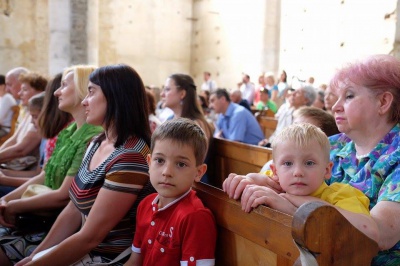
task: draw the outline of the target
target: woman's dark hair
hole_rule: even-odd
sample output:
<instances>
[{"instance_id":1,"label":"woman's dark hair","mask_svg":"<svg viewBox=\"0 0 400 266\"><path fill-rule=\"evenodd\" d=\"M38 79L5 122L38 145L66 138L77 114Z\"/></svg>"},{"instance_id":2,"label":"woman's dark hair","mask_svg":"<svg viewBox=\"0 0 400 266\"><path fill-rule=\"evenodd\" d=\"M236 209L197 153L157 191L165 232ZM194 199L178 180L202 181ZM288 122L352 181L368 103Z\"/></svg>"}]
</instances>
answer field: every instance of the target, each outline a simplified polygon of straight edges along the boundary
<instances>
[{"instance_id":1,"label":"woman's dark hair","mask_svg":"<svg viewBox=\"0 0 400 266\"><path fill-rule=\"evenodd\" d=\"M155 110L156 112L156 106L155 97L151 89L147 88L146 89L146 95L148 102L149 114L151 114L156 115Z\"/></svg>"},{"instance_id":2,"label":"woman's dark hair","mask_svg":"<svg viewBox=\"0 0 400 266\"><path fill-rule=\"evenodd\" d=\"M201 95L198 95L199 98L201 103L201 107L202 107L204 111L204 108L208 108L208 106L207 101L205 97Z\"/></svg>"},{"instance_id":3,"label":"woman's dark hair","mask_svg":"<svg viewBox=\"0 0 400 266\"><path fill-rule=\"evenodd\" d=\"M118 64L101 67L92 72L89 78L90 82L100 86L107 102L107 108L104 121L106 131L111 130L118 136L114 146L117 147L123 144L129 137L134 136L141 138L149 145L151 135L148 117L148 104L145 89L142 80L136 71L130 66L122 64Z\"/></svg>"},{"instance_id":4,"label":"woman's dark hair","mask_svg":"<svg viewBox=\"0 0 400 266\"><path fill-rule=\"evenodd\" d=\"M197 98L197 94L196 87L193 80L191 76L184 74L173 74L168 78L173 79L178 90L185 90L186 94L182 102L182 110L181 117L186 118L193 120L200 120L204 125L208 127L209 131L212 132L211 128L205 118L202 109L199 104Z\"/></svg>"},{"instance_id":5,"label":"woman's dark hair","mask_svg":"<svg viewBox=\"0 0 400 266\"><path fill-rule=\"evenodd\" d=\"M182 102L182 110L181 117L188 118L193 120L198 119L204 119L204 116L198 103L197 98L197 94L196 87L193 80L189 75L181 74L173 74L168 78L173 79L178 90L185 90L186 94Z\"/></svg>"},{"instance_id":6,"label":"woman's dark hair","mask_svg":"<svg viewBox=\"0 0 400 266\"><path fill-rule=\"evenodd\" d=\"M281 74L284 74L285 77L284 78L282 81L286 83L287 81L287 74L285 70L284 71L283 69Z\"/></svg>"},{"instance_id":7,"label":"woman's dark hair","mask_svg":"<svg viewBox=\"0 0 400 266\"><path fill-rule=\"evenodd\" d=\"M43 106L38 118L38 124L40 128L43 138L53 138L65 127L68 122L72 121L72 117L69 113L62 111L58 108L58 99L54 96L54 92L61 87L62 73L58 73L60 74L55 75L53 79L47 84L45 91L45 96Z\"/></svg>"}]
</instances>

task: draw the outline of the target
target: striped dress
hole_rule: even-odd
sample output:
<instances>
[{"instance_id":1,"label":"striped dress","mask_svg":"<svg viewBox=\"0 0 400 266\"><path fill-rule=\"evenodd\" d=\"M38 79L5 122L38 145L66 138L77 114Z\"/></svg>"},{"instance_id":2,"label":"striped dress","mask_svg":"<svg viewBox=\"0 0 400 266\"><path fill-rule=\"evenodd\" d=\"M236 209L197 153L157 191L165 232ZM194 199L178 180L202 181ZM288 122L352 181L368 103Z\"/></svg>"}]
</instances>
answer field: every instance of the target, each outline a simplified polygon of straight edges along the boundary
<instances>
[{"instance_id":1,"label":"striped dress","mask_svg":"<svg viewBox=\"0 0 400 266\"><path fill-rule=\"evenodd\" d=\"M149 152L149 148L145 142L141 139L134 137L129 139L122 145L116 148L112 154L100 165L92 171L89 171L89 165L92 158L101 143L98 141L93 141L89 147L81 166L74 180L71 185L69 193L72 201L83 215L84 220L89 213L96 199L98 193L101 188L122 192L137 194L138 198L125 216L108 234L105 238L91 253L91 255L102 257L106 261L114 258L131 245L135 228L136 218L136 210L137 206L143 198L154 191L149 181L148 167L146 157Z\"/></svg>"}]
</instances>

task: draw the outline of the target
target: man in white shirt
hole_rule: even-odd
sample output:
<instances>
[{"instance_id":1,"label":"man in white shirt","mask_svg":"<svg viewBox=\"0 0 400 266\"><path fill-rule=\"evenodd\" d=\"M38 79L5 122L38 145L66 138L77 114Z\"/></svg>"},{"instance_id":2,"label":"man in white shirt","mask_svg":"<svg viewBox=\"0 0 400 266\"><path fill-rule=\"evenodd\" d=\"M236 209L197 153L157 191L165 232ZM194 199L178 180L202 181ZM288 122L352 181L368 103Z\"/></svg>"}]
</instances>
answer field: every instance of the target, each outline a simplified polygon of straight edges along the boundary
<instances>
[{"instance_id":1,"label":"man in white shirt","mask_svg":"<svg viewBox=\"0 0 400 266\"><path fill-rule=\"evenodd\" d=\"M217 88L217 85L215 81L211 80L211 73L209 72L204 72L204 81L202 85L201 84L201 89L207 91L211 92L210 93L214 92Z\"/></svg>"},{"instance_id":2,"label":"man in white shirt","mask_svg":"<svg viewBox=\"0 0 400 266\"><path fill-rule=\"evenodd\" d=\"M18 78L19 78L20 74L24 74L28 72L29 70L25 68L21 67L17 67L8 71L5 78L6 90L8 92L12 95L17 102L20 100L19 92L21 89L21 83Z\"/></svg>"},{"instance_id":3,"label":"man in white shirt","mask_svg":"<svg viewBox=\"0 0 400 266\"><path fill-rule=\"evenodd\" d=\"M255 94L255 87L253 83L251 82L250 81L250 76L246 74L243 74L242 81L243 82L240 88L240 90L242 94L242 98L246 100L250 104L248 105L253 105L254 98Z\"/></svg>"},{"instance_id":4,"label":"man in white shirt","mask_svg":"<svg viewBox=\"0 0 400 266\"><path fill-rule=\"evenodd\" d=\"M11 122L13 114L13 112L12 107L16 105L17 105L16 101L11 94L7 93L6 88L5 81L5 77L4 75L0 75L0 137L4 136L10 132Z\"/></svg>"}]
</instances>

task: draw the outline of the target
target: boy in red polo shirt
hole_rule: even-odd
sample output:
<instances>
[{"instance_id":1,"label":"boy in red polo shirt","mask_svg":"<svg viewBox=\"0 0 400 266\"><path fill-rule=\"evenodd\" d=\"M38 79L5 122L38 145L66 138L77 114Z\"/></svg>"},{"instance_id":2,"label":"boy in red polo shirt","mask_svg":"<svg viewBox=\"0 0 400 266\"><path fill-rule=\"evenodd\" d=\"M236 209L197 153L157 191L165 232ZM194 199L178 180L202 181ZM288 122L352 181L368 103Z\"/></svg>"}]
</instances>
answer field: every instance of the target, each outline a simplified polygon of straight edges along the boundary
<instances>
[{"instance_id":1,"label":"boy in red polo shirt","mask_svg":"<svg viewBox=\"0 0 400 266\"><path fill-rule=\"evenodd\" d=\"M129 266L140 265L215 265L214 255L216 242L216 227L214 218L210 210L204 207L201 201L191 187L194 181L198 182L206 171L207 165L203 163L207 149L207 139L201 128L191 120L183 118L178 118L164 123L156 129L152 136L151 151L147 158L151 182L158 193L150 195L141 202L138 208L136 230L130 258L125 265Z\"/></svg>"}]
</instances>

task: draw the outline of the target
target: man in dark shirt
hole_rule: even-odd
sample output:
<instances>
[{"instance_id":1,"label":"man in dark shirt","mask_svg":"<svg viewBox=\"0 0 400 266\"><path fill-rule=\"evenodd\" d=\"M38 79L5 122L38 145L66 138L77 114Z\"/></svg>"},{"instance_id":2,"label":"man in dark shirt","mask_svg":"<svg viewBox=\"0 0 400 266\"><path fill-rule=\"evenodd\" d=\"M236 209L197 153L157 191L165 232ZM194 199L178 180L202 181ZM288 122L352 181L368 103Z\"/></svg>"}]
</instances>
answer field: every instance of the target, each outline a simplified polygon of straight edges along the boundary
<instances>
[{"instance_id":1,"label":"man in dark shirt","mask_svg":"<svg viewBox=\"0 0 400 266\"><path fill-rule=\"evenodd\" d=\"M242 94L240 90L233 90L230 95L230 97L231 101L240 105L244 107L251 112L251 109L249 104L246 99L242 99Z\"/></svg>"}]
</instances>

